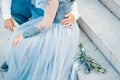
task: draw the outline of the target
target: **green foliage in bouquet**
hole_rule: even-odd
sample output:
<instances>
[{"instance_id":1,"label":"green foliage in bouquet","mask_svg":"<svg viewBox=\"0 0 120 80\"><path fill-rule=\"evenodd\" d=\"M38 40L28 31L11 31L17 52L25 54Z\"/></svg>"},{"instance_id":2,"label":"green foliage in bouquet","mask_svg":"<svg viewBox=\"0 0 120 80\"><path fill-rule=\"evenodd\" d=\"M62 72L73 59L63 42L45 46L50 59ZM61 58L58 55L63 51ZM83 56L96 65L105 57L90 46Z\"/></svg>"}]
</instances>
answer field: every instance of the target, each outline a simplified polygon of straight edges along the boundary
<instances>
[{"instance_id":1,"label":"green foliage in bouquet","mask_svg":"<svg viewBox=\"0 0 120 80\"><path fill-rule=\"evenodd\" d=\"M95 59L93 59L90 57L86 55L86 50L84 48L82 43L81 42L79 46L80 48L80 53L79 53L75 55L75 59L79 61L80 63L84 64L86 69L85 70L85 71L87 74L91 72L92 70L96 70L98 72L105 74L107 72L105 68L103 68L100 64L95 61Z\"/></svg>"}]
</instances>

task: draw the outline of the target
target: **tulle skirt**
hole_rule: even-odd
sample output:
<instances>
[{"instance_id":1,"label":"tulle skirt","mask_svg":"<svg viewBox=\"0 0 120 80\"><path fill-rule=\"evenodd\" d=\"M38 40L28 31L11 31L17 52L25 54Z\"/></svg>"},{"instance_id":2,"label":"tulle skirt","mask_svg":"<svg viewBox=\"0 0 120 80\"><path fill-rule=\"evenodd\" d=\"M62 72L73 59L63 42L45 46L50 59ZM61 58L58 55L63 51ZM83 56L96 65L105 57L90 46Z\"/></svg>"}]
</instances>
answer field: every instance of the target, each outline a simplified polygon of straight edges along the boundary
<instances>
[{"instance_id":1,"label":"tulle skirt","mask_svg":"<svg viewBox=\"0 0 120 80\"><path fill-rule=\"evenodd\" d=\"M18 46L14 47L12 47L11 41L10 43L10 52L7 59L7 64L9 65L9 69L6 75L6 80L77 80L75 71L73 68L74 57L76 53L76 50L79 44L80 34L80 32L77 23L75 22L73 28L64 28L64 26L62 24L58 23L53 23L51 28L44 32L38 34L38 35L22 40L20 44ZM42 20L42 18L38 18L29 21L18 27L14 33L13 34L11 40L12 41L17 35L27 30L31 27L32 27L38 23Z\"/></svg>"}]
</instances>

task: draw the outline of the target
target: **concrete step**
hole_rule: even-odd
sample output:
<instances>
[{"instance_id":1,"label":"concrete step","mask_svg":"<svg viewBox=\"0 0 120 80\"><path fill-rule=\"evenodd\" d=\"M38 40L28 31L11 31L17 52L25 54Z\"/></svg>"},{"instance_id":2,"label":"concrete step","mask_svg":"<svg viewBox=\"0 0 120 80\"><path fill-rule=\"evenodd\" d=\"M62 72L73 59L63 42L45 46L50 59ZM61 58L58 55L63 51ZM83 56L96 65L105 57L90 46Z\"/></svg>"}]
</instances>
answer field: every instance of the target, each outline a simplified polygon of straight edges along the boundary
<instances>
[{"instance_id":1,"label":"concrete step","mask_svg":"<svg viewBox=\"0 0 120 80\"><path fill-rule=\"evenodd\" d=\"M120 20L120 0L100 0L106 7L110 9L110 11L112 11Z\"/></svg>"},{"instance_id":2,"label":"concrete step","mask_svg":"<svg viewBox=\"0 0 120 80\"><path fill-rule=\"evenodd\" d=\"M8 41L11 35L11 32L7 30L3 27L3 20L1 16L1 13L0 16L0 67L5 60L8 52L7 49L7 47ZM7 74L1 71L0 72L0 80L4 80L5 74ZM1 2L1 1L0 0L0 2Z\"/></svg>"},{"instance_id":3,"label":"concrete step","mask_svg":"<svg viewBox=\"0 0 120 80\"><path fill-rule=\"evenodd\" d=\"M107 69L107 73L105 74L98 73L94 71L93 72L89 74L85 74L85 67L81 67L80 71L78 73L79 80L120 80L120 75L109 62L102 54L98 48L92 43L82 30L81 29L81 34L80 38L81 38L80 42L83 43L84 46L87 52L87 56L88 54L90 56L103 66L103 67Z\"/></svg>"},{"instance_id":4,"label":"concrete step","mask_svg":"<svg viewBox=\"0 0 120 80\"><path fill-rule=\"evenodd\" d=\"M3 20L1 16L1 13L0 15L0 65L3 63L6 58L8 52L7 49L8 41L11 35L11 32L5 29L3 25Z\"/></svg>"},{"instance_id":5,"label":"concrete step","mask_svg":"<svg viewBox=\"0 0 120 80\"><path fill-rule=\"evenodd\" d=\"M78 21L79 25L81 25L81 27L84 31L89 37L97 47L101 50L103 54L111 63L120 74L120 44L119 46L120 40L120 22L113 14L109 12L109 10L104 7L106 6L104 6L97 0L78 0L79 7L78 7L80 15L80 17Z\"/></svg>"},{"instance_id":6,"label":"concrete step","mask_svg":"<svg viewBox=\"0 0 120 80\"><path fill-rule=\"evenodd\" d=\"M0 71L0 80L5 80L5 74L7 73L3 72Z\"/></svg>"}]
</instances>

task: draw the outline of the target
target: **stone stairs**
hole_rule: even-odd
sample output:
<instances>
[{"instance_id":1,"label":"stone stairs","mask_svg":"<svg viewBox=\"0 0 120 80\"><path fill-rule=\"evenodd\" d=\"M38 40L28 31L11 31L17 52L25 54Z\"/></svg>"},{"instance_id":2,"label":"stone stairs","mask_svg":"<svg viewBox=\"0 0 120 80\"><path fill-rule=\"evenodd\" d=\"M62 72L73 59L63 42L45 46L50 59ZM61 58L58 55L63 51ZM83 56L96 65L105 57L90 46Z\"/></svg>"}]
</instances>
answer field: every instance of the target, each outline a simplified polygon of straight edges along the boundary
<instances>
[{"instance_id":1,"label":"stone stairs","mask_svg":"<svg viewBox=\"0 0 120 80\"><path fill-rule=\"evenodd\" d=\"M96 72L97 71L93 71L89 74L86 74L85 71L85 67L83 66L81 66L79 72L78 70L78 74L79 80L120 80L120 75L116 70L106 58L100 50L95 46L93 42L91 42L89 38L87 36L82 30L83 29L80 29L81 33L81 37L80 42L83 43L85 48L87 52L86 54L90 56L103 66L107 71L108 72L104 74Z\"/></svg>"},{"instance_id":2,"label":"stone stairs","mask_svg":"<svg viewBox=\"0 0 120 80\"><path fill-rule=\"evenodd\" d=\"M120 0L100 0L109 10L113 12L113 14L119 18L120 20Z\"/></svg>"},{"instance_id":3,"label":"stone stairs","mask_svg":"<svg viewBox=\"0 0 120 80\"><path fill-rule=\"evenodd\" d=\"M120 22L119 18L120 14L120 0L78 0L78 10L79 8L80 17L78 21L78 23L83 31L84 31L87 36L96 47L99 48L100 52L102 52L98 54L100 55L100 54L104 56L104 58L100 57L101 56L95 57L99 59L98 62L103 62L103 65L109 70L111 71L104 75L103 74L100 78L99 74L95 74L95 73L89 75L83 74L82 75L83 71L79 71L79 76L81 80L96 80L94 79L101 80L120 80L120 47L119 42L120 44ZM98 55L93 53L95 53L95 51L89 55L91 55L96 56L94 55ZM91 48L90 52L92 50ZM116 76L115 74L116 72ZM108 63L110 64L107 64Z\"/></svg>"}]
</instances>

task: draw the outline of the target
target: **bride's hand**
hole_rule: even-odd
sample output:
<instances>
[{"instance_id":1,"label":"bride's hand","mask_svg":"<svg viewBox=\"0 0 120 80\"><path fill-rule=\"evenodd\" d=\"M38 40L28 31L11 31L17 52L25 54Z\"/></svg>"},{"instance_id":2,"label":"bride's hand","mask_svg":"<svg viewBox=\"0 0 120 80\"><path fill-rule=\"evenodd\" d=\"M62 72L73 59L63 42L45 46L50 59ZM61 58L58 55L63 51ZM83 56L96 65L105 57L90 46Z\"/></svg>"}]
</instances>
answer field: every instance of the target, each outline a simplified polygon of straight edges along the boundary
<instances>
[{"instance_id":1,"label":"bride's hand","mask_svg":"<svg viewBox=\"0 0 120 80\"><path fill-rule=\"evenodd\" d=\"M12 42L12 46L16 47L20 42L24 39L22 34L19 34Z\"/></svg>"}]
</instances>

